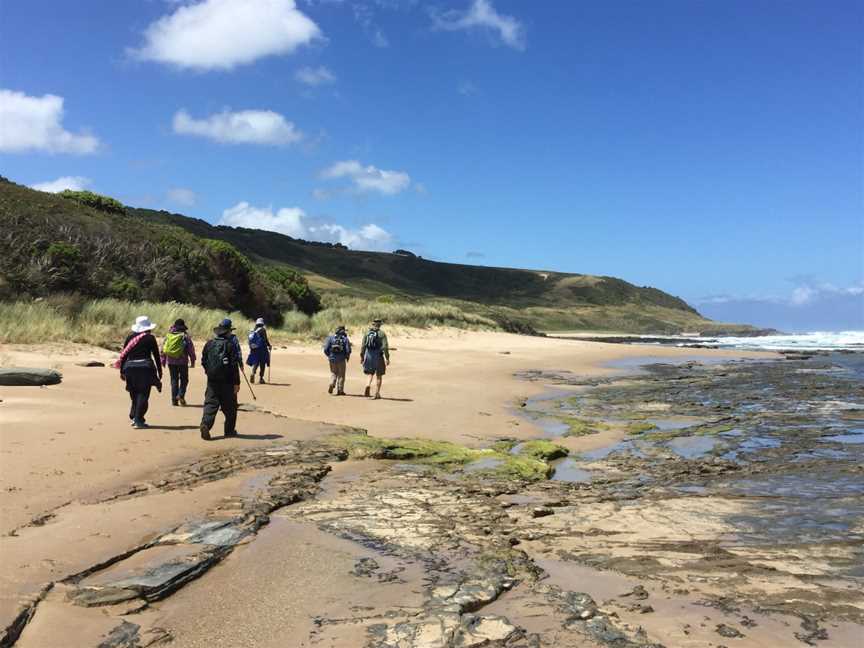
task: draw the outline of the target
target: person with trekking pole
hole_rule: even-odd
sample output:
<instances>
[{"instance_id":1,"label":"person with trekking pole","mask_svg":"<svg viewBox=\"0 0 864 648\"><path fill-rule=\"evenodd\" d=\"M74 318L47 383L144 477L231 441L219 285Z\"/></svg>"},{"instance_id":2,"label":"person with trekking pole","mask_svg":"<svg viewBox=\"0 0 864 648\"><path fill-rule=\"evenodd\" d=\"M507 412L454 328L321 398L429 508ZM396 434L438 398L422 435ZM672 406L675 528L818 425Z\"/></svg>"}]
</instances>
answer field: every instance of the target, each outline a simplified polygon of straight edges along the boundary
<instances>
[{"instance_id":1,"label":"person with trekking pole","mask_svg":"<svg viewBox=\"0 0 864 648\"><path fill-rule=\"evenodd\" d=\"M120 369L120 377L126 384L126 388L131 400L129 415L132 427L139 429L149 428L144 418L148 410L151 388L155 386L160 393L162 386L162 368L157 341L151 332L156 327L147 316L138 316L131 328L131 333L126 337L119 359L114 363L114 367Z\"/></svg>"},{"instance_id":2,"label":"person with trekking pole","mask_svg":"<svg viewBox=\"0 0 864 648\"><path fill-rule=\"evenodd\" d=\"M236 422L238 405L237 396L240 386L240 378L242 359L236 337L232 332L234 329L229 319L224 319L214 330L214 337L206 343L201 355L201 364L206 374L207 382L200 431L202 440L211 440L210 431L214 425L217 412L221 409L224 416L224 437L237 437Z\"/></svg>"},{"instance_id":3,"label":"person with trekking pole","mask_svg":"<svg viewBox=\"0 0 864 648\"><path fill-rule=\"evenodd\" d=\"M270 367L270 358L272 347L269 341L264 321L264 319L259 317L256 321L254 329L249 333L248 338L250 350L247 360L247 364L251 367L251 383L255 384L255 377L256 369L260 369L259 384L265 384L264 375L265 366Z\"/></svg>"},{"instance_id":4,"label":"person with trekking pole","mask_svg":"<svg viewBox=\"0 0 864 648\"><path fill-rule=\"evenodd\" d=\"M177 319L170 329L163 344L161 356L161 363L163 367L167 366L169 370L171 383L171 401L173 406L181 405L185 407L187 405L185 397L189 381L189 367L194 368L196 361L195 347L183 319Z\"/></svg>"},{"instance_id":5,"label":"person with trekking pole","mask_svg":"<svg viewBox=\"0 0 864 648\"><path fill-rule=\"evenodd\" d=\"M374 399L379 399L383 376L386 372L386 368L390 361L388 340L386 334L381 330L382 320L377 319L372 322L371 327L364 336L361 348L360 357L364 373L370 377L364 392L365 397L370 396L373 379L377 379Z\"/></svg>"}]
</instances>

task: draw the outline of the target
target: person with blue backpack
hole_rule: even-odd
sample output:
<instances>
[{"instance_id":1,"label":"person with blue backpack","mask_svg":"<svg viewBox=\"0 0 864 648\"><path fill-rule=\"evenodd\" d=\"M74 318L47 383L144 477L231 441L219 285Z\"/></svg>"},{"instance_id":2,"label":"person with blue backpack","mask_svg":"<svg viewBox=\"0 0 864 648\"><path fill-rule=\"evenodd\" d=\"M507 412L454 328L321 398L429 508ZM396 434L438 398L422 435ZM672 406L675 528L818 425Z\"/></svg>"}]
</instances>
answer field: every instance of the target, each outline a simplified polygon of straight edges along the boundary
<instances>
[{"instance_id":1,"label":"person with blue backpack","mask_svg":"<svg viewBox=\"0 0 864 648\"><path fill-rule=\"evenodd\" d=\"M260 373L259 384L265 384L264 374L266 366L270 366L270 353L272 348L267 335L264 319L259 317L256 321L254 329L248 334L248 340L250 351L247 359L247 363L251 368L251 383L255 384L255 377L256 369L260 369Z\"/></svg>"},{"instance_id":2,"label":"person with blue backpack","mask_svg":"<svg viewBox=\"0 0 864 648\"><path fill-rule=\"evenodd\" d=\"M370 328L364 336L361 348L360 356L364 374L368 375L369 381L364 393L367 398L370 394L373 378L377 378L376 388L374 399L379 399L383 376L386 372L386 368L390 361L388 340L386 334L381 330L382 320L376 318Z\"/></svg>"},{"instance_id":3,"label":"person with blue backpack","mask_svg":"<svg viewBox=\"0 0 864 648\"><path fill-rule=\"evenodd\" d=\"M335 388L337 396L345 395L344 387L346 372L346 365L350 358L352 348L348 335L344 326L340 326L336 329L335 333L327 338L324 345L323 351L329 362L331 374L331 380L328 389L328 393L332 394Z\"/></svg>"}]
</instances>

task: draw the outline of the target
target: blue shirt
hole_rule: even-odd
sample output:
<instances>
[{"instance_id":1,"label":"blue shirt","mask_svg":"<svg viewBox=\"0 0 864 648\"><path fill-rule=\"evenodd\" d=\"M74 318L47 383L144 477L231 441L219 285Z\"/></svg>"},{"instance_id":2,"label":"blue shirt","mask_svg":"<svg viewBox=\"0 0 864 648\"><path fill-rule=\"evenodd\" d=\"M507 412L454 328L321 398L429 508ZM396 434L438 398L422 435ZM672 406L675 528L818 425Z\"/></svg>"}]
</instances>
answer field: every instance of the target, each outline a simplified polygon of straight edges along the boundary
<instances>
[{"instance_id":1,"label":"blue shirt","mask_svg":"<svg viewBox=\"0 0 864 648\"><path fill-rule=\"evenodd\" d=\"M346 335L337 336L342 338L344 344L344 348L341 352L333 350L333 346L336 342L337 337L335 334L328 337L325 342L323 350L329 360L334 361L349 360L351 353L351 345L350 341Z\"/></svg>"}]
</instances>

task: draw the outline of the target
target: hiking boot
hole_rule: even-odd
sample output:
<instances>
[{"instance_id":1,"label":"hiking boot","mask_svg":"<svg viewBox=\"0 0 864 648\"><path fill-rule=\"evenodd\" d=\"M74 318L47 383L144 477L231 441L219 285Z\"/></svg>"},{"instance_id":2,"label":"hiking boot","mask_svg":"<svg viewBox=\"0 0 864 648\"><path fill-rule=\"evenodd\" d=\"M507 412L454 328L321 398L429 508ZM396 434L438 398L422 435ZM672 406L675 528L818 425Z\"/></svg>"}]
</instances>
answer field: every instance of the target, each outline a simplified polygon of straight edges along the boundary
<instances>
[{"instance_id":1,"label":"hiking boot","mask_svg":"<svg viewBox=\"0 0 864 648\"><path fill-rule=\"evenodd\" d=\"M178 406L178 400L174 399L172 399L172 406Z\"/></svg>"},{"instance_id":2,"label":"hiking boot","mask_svg":"<svg viewBox=\"0 0 864 648\"><path fill-rule=\"evenodd\" d=\"M365 397L369 397L371 395L371 391L370 387L367 386L364 391L364 395Z\"/></svg>"},{"instance_id":3,"label":"hiking boot","mask_svg":"<svg viewBox=\"0 0 864 648\"><path fill-rule=\"evenodd\" d=\"M259 384L266 384L263 376L262 375L259 379Z\"/></svg>"},{"instance_id":4,"label":"hiking boot","mask_svg":"<svg viewBox=\"0 0 864 648\"><path fill-rule=\"evenodd\" d=\"M135 421L131 419L130 420L130 425L131 427L135 427Z\"/></svg>"},{"instance_id":5,"label":"hiking boot","mask_svg":"<svg viewBox=\"0 0 864 648\"><path fill-rule=\"evenodd\" d=\"M338 391L337 394L337 396L345 396L346 394L346 392L342 391Z\"/></svg>"},{"instance_id":6,"label":"hiking boot","mask_svg":"<svg viewBox=\"0 0 864 648\"><path fill-rule=\"evenodd\" d=\"M231 432L225 432L224 435L227 438L232 437L236 437L238 436L238 432L235 430Z\"/></svg>"},{"instance_id":7,"label":"hiking boot","mask_svg":"<svg viewBox=\"0 0 864 648\"><path fill-rule=\"evenodd\" d=\"M188 406L187 405L187 403L184 397L180 397L178 400L180 405L184 407Z\"/></svg>"},{"instance_id":8,"label":"hiking boot","mask_svg":"<svg viewBox=\"0 0 864 648\"><path fill-rule=\"evenodd\" d=\"M335 386L332 384L331 383L328 387L328 394L332 394Z\"/></svg>"},{"instance_id":9,"label":"hiking boot","mask_svg":"<svg viewBox=\"0 0 864 648\"><path fill-rule=\"evenodd\" d=\"M255 384L255 376L253 373L250 380L251 384Z\"/></svg>"},{"instance_id":10,"label":"hiking boot","mask_svg":"<svg viewBox=\"0 0 864 648\"><path fill-rule=\"evenodd\" d=\"M382 399L380 393L376 393L373 399L376 400Z\"/></svg>"},{"instance_id":11,"label":"hiking boot","mask_svg":"<svg viewBox=\"0 0 864 648\"><path fill-rule=\"evenodd\" d=\"M209 433L209 430L203 422L199 427L200 431L200 435L202 439L207 441L211 440L211 437Z\"/></svg>"},{"instance_id":12,"label":"hiking boot","mask_svg":"<svg viewBox=\"0 0 864 648\"><path fill-rule=\"evenodd\" d=\"M148 429L149 425L145 422L141 421L133 421L133 428L138 429Z\"/></svg>"}]
</instances>

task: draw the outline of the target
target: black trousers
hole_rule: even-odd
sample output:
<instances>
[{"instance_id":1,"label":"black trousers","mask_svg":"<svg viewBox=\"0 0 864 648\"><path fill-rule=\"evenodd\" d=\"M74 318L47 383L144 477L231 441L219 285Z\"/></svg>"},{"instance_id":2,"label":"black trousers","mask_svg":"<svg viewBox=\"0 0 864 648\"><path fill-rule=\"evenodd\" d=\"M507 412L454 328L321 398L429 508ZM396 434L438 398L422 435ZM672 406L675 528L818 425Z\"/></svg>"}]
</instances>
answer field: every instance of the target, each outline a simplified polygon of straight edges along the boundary
<instances>
[{"instance_id":1,"label":"black trousers","mask_svg":"<svg viewBox=\"0 0 864 648\"><path fill-rule=\"evenodd\" d=\"M214 425L217 412L221 409L225 418L224 425L224 434L231 434L235 432L238 405L233 383L220 382L208 380L206 388L203 408L202 423L209 431Z\"/></svg>"},{"instance_id":2,"label":"black trousers","mask_svg":"<svg viewBox=\"0 0 864 648\"><path fill-rule=\"evenodd\" d=\"M149 399L152 387L156 379L155 371L151 368L131 368L126 371L126 389L129 394L131 403L130 406L129 418L134 421L145 422L145 416L149 407Z\"/></svg>"},{"instance_id":3,"label":"black trousers","mask_svg":"<svg viewBox=\"0 0 864 648\"><path fill-rule=\"evenodd\" d=\"M171 387L171 397L172 401L176 401L180 398L185 398L185 396L189 381L188 365L173 365L169 364L168 367L170 373Z\"/></svg>"}]
</instances>

